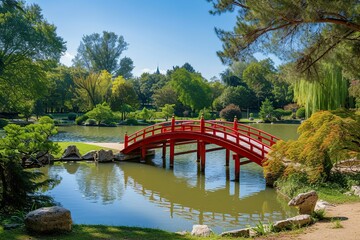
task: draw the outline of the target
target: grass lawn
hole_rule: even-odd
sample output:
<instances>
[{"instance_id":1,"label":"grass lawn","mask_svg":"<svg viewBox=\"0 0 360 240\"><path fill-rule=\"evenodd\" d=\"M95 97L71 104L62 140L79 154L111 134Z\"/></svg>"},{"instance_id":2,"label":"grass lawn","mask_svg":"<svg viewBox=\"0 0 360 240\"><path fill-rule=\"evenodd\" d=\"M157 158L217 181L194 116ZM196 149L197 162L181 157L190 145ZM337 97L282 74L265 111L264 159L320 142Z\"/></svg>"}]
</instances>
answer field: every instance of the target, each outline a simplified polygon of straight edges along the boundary
<instances>
[{"instance_id":1,"label":"grass lawn","mask_svg":"<svg viewBox=\"0 0 360 240\"><path fill-rule=\"evenodd\" d=\"M60 158L63 153L68 146L70 145L74 145L78 148L81 155L82 155L92 150L99 150L103 149L105 150L109 150L110 148L103 147L90 144L79 142L56 142L60 145L61 149L58 154L54 155L55 158Z\"/></svg>"},{"instance_id":2,"label":"grass lawn","mask_svg":"<svg viewBox=\"0 0 360 240\"><path fill-rule=\"evenodd\" d=\"M29 234L24 227L12 230L5 230L0 225L0 239L6 239L27 240L31 239L34 240L38 239L51 240L55 239L60 240L78 240L107 239L111 240L122 239L133 240L131 239L142 240L140 239L153 240L163 239L170 240L189 240L193 239L202 240L206 239L209 240L216 239L220 239L229 240L234 238L222 237L214 234L213 236L209 237L193 237L189 234L182 236L176 234L171 232L168 232L156 229L141 228L131 227L121 227L98 225L73 225L73 229L72 232L59 234L43 235ZM242 238L236 238L237 239L244 239Z\"/></svg>"}]
</instances>

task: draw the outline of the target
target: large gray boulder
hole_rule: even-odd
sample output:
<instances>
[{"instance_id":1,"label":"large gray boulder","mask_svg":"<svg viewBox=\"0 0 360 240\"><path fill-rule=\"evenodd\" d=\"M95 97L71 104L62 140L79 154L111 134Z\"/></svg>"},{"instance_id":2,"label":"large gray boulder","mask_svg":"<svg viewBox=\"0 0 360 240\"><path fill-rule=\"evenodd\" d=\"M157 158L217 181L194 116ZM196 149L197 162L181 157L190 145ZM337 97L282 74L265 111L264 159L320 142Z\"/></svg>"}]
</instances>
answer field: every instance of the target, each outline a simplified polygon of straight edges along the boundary
<instances>
[{"instance_id":1,"label":"large gray boulder","mask_svg":"<svg viewBox=\"0 0 360 240\"><path fill-rule=\"evenodd\" d=\"M36 159L43 165L50 164L54 161L54 157L50 154L48 153L40 152L36 155Z\"/></svg>"},{"instance_id":2,"label":"large gray boulder","mask_svg":"<svg viewBox=\"0 0 360 240\"><path fill-rule=\"evenodd\" d=\"M294 217L279 221L275 222L273 228L279 231L286 229L290 229L294 227L294 226L301 227L307 225L311 223L311 216L307 214L302 214L304 215L299 215Z\"/></svg>"},{"instance_id":3,"label":"large gray boulder","mask_svg":"<svg viewBox=\"0 0 360 240\"><path fill-rule=\"evenodd\" d=\"M212 230L206 225L193 225L193 228L191 234L193 236L204 237L208 237L212 234Z\"/></svg>"},{"instance_id":4,"label":"large gray boulder","mask_svg":"<svg viewBox=\"0 0 360 240\"><path fill-rule=\"evenodd\" d=\"M68 146L66 150L64 152L61 158L67 160L65 159L74 160L81 159L81 155L79 151L75 145L72 145Z\"/></svg>"},{"instance_id":5,"label":"large gray boulder","mask_svg":"<svg viewBox=\"0 0 360 240\"><path fill-rule=\"evenodd\" d=\"M102 149L98 151L97 157L96 161L101 162L110 162L114 160L114 156L112 150L104 150Z\"/></svg>"},{"instance_id":6,"label":"large gray boulder","mask_svg":"<svg viewBox=\"0 0 360 240\"><path fill-rule=\"evenodd\" d=\"M316 205L317 199L318 201L318 196L316 192L313 189L312 191L304 193L302 193L290 200L288 204L290 206L294 206L298 208L299 210L299 214L312 214Z\"/></svg>"},{"instance_id":7,"label":"large gray boulder","mask_svg":"<svg viewBox=\"0 0 360 240\"><path fill-rule=\"evenodd\" d=\"M30 212L26 215L25 220L25 225L28 230L39 233L49 233L63 231L71 231L72 227L72 221L70 211L64 208L57 206L51 207L44 207Z\"/></svg>"},{"instance_id":8,"label":"large gray boulder","mask_svg":"<svg viewBox=\"0 0 360 240\"><path fill-rule=\"evenodd\" d=\"M90 160L94 161L95 160L97 155L97 151L93 150L90 151L84 154L81 158L84 160Z\"/></svg>"}]
</instances>

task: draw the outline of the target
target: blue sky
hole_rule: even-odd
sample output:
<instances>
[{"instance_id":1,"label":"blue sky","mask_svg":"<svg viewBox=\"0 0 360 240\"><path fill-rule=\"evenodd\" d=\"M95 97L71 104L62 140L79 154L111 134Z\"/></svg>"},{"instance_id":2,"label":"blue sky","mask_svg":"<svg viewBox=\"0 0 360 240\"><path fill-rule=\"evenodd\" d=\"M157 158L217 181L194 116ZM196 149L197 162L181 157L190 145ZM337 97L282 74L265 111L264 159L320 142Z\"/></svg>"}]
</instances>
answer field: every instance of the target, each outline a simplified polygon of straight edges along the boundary
<instances>
[{"instance_id":1,"label":"blue sky","mask_svg":"<svg viewBox=\"0 0 360 240\"><path fill-rule=\"evenodd\" d=\"M123 36L126 42L129 43L128 50L124 51L122 56L130 57L134 62L135 68L133 72L135 76L140 76L142 72L148 71L153 72L157 66L164 72L176 65L182 66L187 61L207 79L218 75L227 68L222 64L215 52L222 49L221 44L214 31L214 27L231 30L235 24L237 16L233 13L229 13L218 16L214 16L208 13L213 7L205 0L27 0L26 4L35 3L41 7L45 19L57 26L57 32L67 43L67 51L60 61L70 67L72 57L76 55L77 49L83 36L104 31L111 31Z\"/></svg>"}]
</instances>

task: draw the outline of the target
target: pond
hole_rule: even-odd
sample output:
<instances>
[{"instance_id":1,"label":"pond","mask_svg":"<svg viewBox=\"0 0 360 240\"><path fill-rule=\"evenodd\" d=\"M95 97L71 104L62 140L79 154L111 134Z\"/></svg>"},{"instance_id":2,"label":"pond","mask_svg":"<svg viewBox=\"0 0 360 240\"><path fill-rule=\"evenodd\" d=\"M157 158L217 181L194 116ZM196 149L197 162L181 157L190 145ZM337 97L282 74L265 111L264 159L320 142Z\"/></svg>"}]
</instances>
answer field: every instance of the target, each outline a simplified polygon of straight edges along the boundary
<instances>
[{"instance_id":1,"label":"pond","mask_svg":"<svg viewBox=\"0 0 360 240\"><path fill-rule=\"evenodd\" d=\"M275 190L265 186L262 168L253 163L241 166L240 179L239 183L230 180L234 178L234 166L231 160L229 169L225 167L225 151L207 152L207 162L204 174L200 173L195 154L175 156L174 169L162 167L161 151L156 152L153 158L148 159L146 164L127 162L105 164L83 163L61 163L41 169L48 176L61 178L61 183L45 193L50 195L63 206L71 211L74 224L97 224L135 226L155 228L171 231L191 230L193 224L207 224L216 232L257 225L259 221L266 223L296 215L296 211L287 206L287 200L276 194ZM123 126L115 128L83 127L79 126L59 127L60 133L53 139L57 141L87 141L118 142L123 140L125 132L132 133L142 128L138 126ZM299 125L261 124L254 124L254 126L284 139L297 139L296 129ZM194 146L180 146L183 151Z\"/></svg>"}]
</instances>

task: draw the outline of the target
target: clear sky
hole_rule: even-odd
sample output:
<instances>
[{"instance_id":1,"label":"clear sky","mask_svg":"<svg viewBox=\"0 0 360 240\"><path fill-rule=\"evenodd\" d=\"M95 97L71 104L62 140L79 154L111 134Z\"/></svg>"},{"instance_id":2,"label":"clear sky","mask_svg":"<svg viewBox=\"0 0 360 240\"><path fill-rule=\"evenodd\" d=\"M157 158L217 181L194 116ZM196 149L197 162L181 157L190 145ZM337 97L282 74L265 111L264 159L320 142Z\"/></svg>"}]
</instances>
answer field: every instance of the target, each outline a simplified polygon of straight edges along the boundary
<instances>
[{"instance_id":1,"label":"clear sky","mask_svg":"<svg viewBox=\"0 0 360 240\"><path fill-rule=\"evenodd\" d=\"M77 49L83 36L104 31L112 31L118 35L122 35L129 46L122 56L130 57L134 62L135 68L132 74L139 76L146 71L154 72L157 66L164 72L176 65L182 66L187 61L207 79L218 75L227 68L222 64L215 52L222 49L222 44L215 34L214 27L231 30L236 23L236 16L233 12L217 16L209 14L213 6L205 0L26 0L26 4L35 3L39 5L45 18L49 22L57 26L57 33L66 41L67 51L60 61L70 67L72 58L76 55Z\"/></svg>"}]
</instances>

